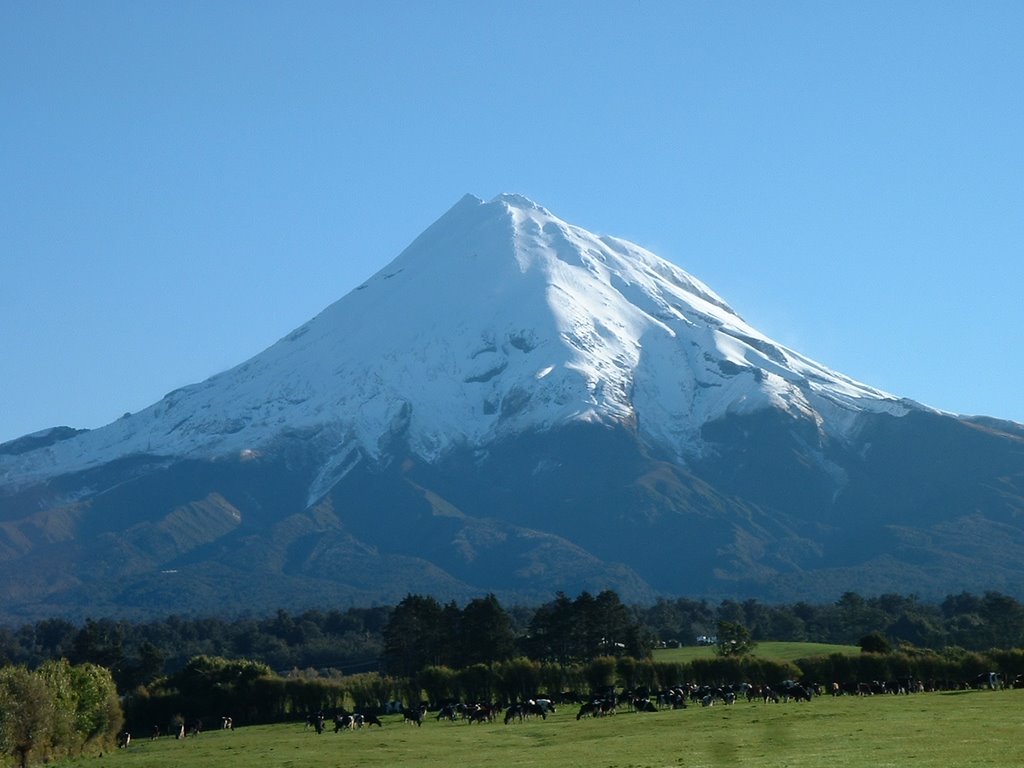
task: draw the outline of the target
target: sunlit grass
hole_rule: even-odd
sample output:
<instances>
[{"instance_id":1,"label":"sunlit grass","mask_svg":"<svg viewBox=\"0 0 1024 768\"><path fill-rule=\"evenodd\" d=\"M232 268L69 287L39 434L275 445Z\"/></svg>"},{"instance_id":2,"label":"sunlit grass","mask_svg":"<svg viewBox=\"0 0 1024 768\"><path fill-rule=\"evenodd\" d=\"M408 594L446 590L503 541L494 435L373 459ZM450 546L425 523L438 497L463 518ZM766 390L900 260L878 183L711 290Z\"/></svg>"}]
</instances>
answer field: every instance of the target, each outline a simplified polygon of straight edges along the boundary
<instances>
[{"instance_id":1,"label":"sunlit grass","mask_svg":"<svg viewBox=\"0 0 1024 768\"><path fill-rule=\"evenodd\" d=\"M792 661L797 659L834 654L856 655L860 653L859 646L818 643L785 642L763 642L756 645L751 655L759 658L777 661ZM659 649L654 652L654 658L658 661L684 663L699 659L715 658L715 648L711 646L688 646L671 649Z\"/></svg>"},{"instance_id":2,"label":"sunlit grass","mask_svg":"<svg viewBox=\"0 0 1024 768\"><path fill-rule=\"evenodd\" d=\"M300 723L240 728L233 732L214 731L181 741L165 737L156 741L136 739L128 750L67 764L85 768L117 765L126 768L170 768L174 766L201 766L205 768L250 768L275 767L316 768L416 766L426 768L528 766L550 768L583 765L595 768L638 768L736 766L807 768L859 766L937 768L1020 765L1019 737L1024 727L1024 691L972 692L892 696L819 698L809 703L765 704L761 702L640 714L623 712L604 718L575 720L575 707L562 707L546 721L535 720L507 725L438 722L430 715L422 727L403 724L397 717L385 718L385 727L335 734L330 729L319 736Z\"/></svg>"}]
</instances>

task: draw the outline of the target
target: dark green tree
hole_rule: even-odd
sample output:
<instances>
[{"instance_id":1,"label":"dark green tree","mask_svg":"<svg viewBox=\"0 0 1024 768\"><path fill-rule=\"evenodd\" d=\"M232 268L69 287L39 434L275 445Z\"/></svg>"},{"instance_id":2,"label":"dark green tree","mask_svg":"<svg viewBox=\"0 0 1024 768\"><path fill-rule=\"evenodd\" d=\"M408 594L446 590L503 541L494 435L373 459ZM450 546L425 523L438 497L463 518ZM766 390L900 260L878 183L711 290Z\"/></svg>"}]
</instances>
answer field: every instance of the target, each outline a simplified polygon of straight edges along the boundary
<instances>
[{"instance_id":1,"label":"dark green tree","mask_svg":"<svg viewBox=\"0 0 1024 768\"><path fill-rule=\"evenodd\" d=\"M125 660L124 645L126 626L108 619L86 619L85 624L74 637L71 652L71 661L76 664L92 663L110 670L116 680L124 667Z\"/></svg>"},{"instance_id":2,"label":"dark green tree","mask_svg":"<svg viewBox=\"0 0 1024 768\"><path fill-rule=\"evenodd\" d=\"M1024 606L1014 598L994 591L984 593L981 603L981 617L988 630L988 645L993 648L1003 648L1020 647L1024 642Z\"/></svg>"},{"instance_id":3,"label":"dark green tree","mask_svg":"<svg viewBox=\"0 0 1024 768\"><path fill-rule=\"evenodd\" d=\"M579 660L587 660L597 656L605 638L597 616L597 606L594 596L587 591L582 591L573 602L570 611L570 620L574 630L571 636L572 658Z\"/></svg>"},{"instance_id":4,"label":"dark green tree","mask_svg":"<svg viewBox=\"0 0 1024 768\"><path fill-rule=\"evenodd\" d=\"M757 644L752 640L748 628L737 622L719 621L717 627L717 635L716 654L722 657L737 657L749 654Z\"/></svg>"},{"instance_id":5,"label":"dark green tree","mask_svg":"<svg viewBox=\"0 0 1024 768\"><path fill-rule=\"evenodd\" d=\"M395 608L383 631L384 642L383 661L387 671L392 674L409 678L428 665L440 665L443 661L446 650L454 641L450 634L445 635L444 611L439 603L433 597L409 594Z\"/></svg>"},{"instance_id":6,"label":"dark green tree","mask_svg":"<svg viewBox=\"0 0 1024 768\"><path fill-rule=\"evenodd\" d=\"M55 659L68 656L72 649L75 637L78 631L74 624L64 619L55 618L38 621L34 628L36 650L43 656Z\"/></svg>"},{"instance_id":7,"label":"dark green tree","mask_svg":"<svg viewBox=\"0 0 1024 768\"><path fill-rule=\"evenodd\" d=\"M593 613L591 623L599 637L597 646L587 649L590 654L589 658L604 655L619 657L626 655L637 658L646 657L650 652L652 645L650 632L642 629L638 620L633 614L621 601L617 593L611 590L605 590L597 595L592 606Z\"/></svg>"},{"instance_id":8,"label":"dark green tree","mask_svg":"<svg viewBox=\"0 0 1024 768\"><path fill-rule=\"evenodd\" d=\"M861 637L857 643L863 653L870 653L887 654L892 652L892 646L888 639L880 632L874 631Z\"/></svg>"},{"instance_id":9,"label":"dark green tree","mask_svg":"<svg viewBox=\"0 0 1024 768\"><path fill-rule=\"evenodd\" d=\"M493 593L485 597L472 600L462 609L458 627L459 667L465 667L477 664L489 664L510 658L514 655L515 647L514 638L509 617Z\"/></svg>"},{"instance_id":10,"label":"dark green tree","mask_svg":"<svg viewBox=\"0 0 1024 768\"><path fill-rule=\"evenodd\" d=\"M529 657L535 659L552 661L564 667L572 662L576 645L574 634L577 629L574 624L573 603L564 593L558 592L555 599L537 609L528 627L527 636L524 641L524 649Z\"/></svg>"}]
</instances>

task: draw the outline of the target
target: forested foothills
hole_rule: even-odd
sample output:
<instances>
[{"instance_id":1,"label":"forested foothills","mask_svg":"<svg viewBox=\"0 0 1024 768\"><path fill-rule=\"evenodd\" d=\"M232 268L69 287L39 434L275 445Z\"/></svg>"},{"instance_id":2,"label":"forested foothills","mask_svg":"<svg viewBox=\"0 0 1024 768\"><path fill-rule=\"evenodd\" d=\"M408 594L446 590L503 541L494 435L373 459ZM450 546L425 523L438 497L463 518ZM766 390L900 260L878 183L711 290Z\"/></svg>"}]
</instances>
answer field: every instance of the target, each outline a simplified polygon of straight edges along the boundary
<instances>
[{"instance_id":1,"label":"forested foothills","mask_svg":"<svg viewBox=\"0 0 1024 768\"><path fill-rule=\"evenodd\" d=\"M894 594L867 598L850 592L831 604L765 605L755 601L663 599L650 606L626 606L613 591L570 597L561 593L540 607L504 606L491 594L462 605L412 593L395 606L291 613L231 619L171 617L142 624L98 618L79 625L57 618L0 630L0 754L19 765L111 747L123 718L137 734L216 726L227 716L236 724L268 723L300 718L314 711L382 712L389 703L464 701L516 702L539 695L581 697L606 689L659 691L677 685L776 684L784 680L814 681L815 685L914 679L916 685L941 688L959 687L997 672L1002 685L1024 677L1024 604L1001 593L951 595L937 605ZM760 656L757 644L772 641L809 642L861 647L788 660ZM676 656L668 649L701 644L716 645L702 656Z\"/></svg>"}]
</instances>

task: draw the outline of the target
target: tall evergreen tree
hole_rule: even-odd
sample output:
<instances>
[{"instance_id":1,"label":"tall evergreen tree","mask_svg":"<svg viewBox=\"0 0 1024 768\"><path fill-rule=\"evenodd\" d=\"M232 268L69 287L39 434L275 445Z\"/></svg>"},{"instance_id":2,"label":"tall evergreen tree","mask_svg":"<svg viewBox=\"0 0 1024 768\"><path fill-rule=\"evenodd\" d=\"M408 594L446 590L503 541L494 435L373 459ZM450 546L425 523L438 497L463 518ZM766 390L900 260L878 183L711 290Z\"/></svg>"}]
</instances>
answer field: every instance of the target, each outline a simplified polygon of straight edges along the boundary
<instances>
[{"instance_id":1,"label":"tall evergreen tree","mask_svg":"<svg viewBox=\"0 0 1024 768\"><path fill-rule=\"evenodd\" d=\"M444 610L434 597L409 594L395 608L383 631L384 639L383 661L387 671L393 674L408 677L429 665L442 664L443 648L454 640L450 635L444 635Z\"/></svg>"},{"instance_id":2,"label":"tall evergreen tree","mask_svg":"<svg viewBox=\"0 0 1024 768\"><path fill-rule=\"evenodd\" d=\"M572 661L575 648L574 635L578 629L574 623L573 602L563 592L558 592L555 599L537 609L529 625L527 638L524 644L527 655L534 659L547 660L566 666Z\"/></svg>"},{"instance_id":3,"label":"tall evergreen tree","mask_svg":"<svg viewBox=\"0 0 1024 768\"><path fill-rule=\"evenodd\" d=\"M459 666L464 667L479 663L489 664L510 658L515 654L514 638L509 617L492 592L485 597L474 599L466 605L461 614L459 629Z\"/></svg>"}]
</instances>

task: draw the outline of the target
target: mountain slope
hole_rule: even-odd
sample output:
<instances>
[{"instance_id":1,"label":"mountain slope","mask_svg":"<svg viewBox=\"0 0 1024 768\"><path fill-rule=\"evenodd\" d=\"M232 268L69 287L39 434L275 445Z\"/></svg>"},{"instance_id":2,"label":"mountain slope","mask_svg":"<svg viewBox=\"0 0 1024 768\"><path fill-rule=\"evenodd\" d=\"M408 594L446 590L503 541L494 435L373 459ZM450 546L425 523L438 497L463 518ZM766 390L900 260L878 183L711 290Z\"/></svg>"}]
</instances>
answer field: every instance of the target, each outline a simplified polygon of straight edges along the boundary
<instances>
[{"instance_id":1,"label":"mountain slope","mask_svg":"<svg viewBox=\"0 0 1024 768\"><path fill-rule=\"evenodd\" d=\"M860 584L896 591L911 583L921 595L961 589L956 580L1024 594L1024 575L1004 558L1024 553L1017 516L1024 507L1023 428L1000 421L958 419L854 381L776 343L754 329L703 283L641 247L574 227L521 196L502 195L487 203L467 195L375 276L249 361L95 431L51 430L0 446L0 570L13 611L25 614L92 602L109 612L159 610L177 595L189 595L196 610L254 585L262 605L398 599L410 590L462 598L490 590L510 598L540 599L556 590L616 588L628 599L648 599L658 592L788 597L831 594ZM56 561L72 564L68 574L51 575Z\"/></svg>"}]
</instances>

